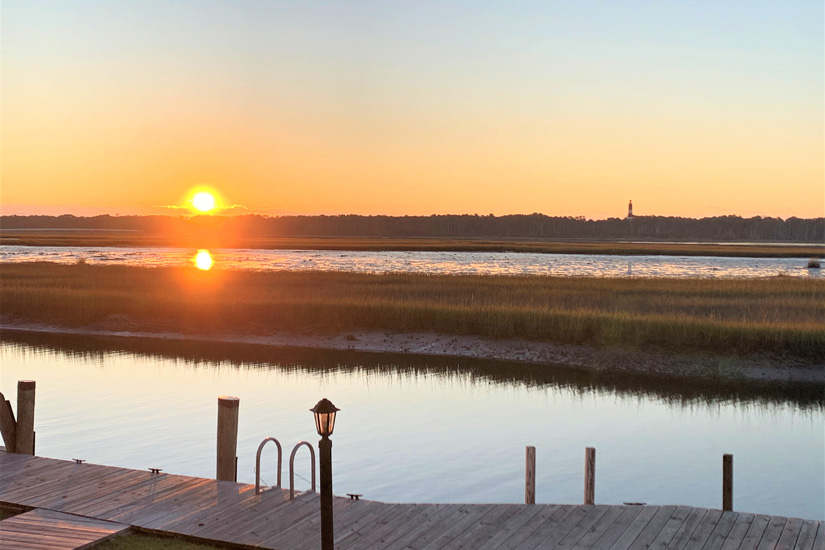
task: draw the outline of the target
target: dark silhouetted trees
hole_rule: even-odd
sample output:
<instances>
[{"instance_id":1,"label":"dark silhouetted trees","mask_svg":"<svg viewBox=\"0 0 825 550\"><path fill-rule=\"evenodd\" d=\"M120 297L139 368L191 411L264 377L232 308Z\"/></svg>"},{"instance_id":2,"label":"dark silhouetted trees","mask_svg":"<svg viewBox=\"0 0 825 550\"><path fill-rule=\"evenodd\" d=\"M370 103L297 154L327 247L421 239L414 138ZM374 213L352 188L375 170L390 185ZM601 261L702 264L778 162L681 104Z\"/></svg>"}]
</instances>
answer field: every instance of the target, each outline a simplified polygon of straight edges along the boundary
<instances>
[{"instance_id":1,"label":"dark silhouetted trees","mask_svg":"<svg viewBox=\"0 0 825 550\"><path fill-rule=\"evenodd\" d=\"M231 217L209 216L180 217L164 216L114 216L76 217L71 215L53 216L0 216L0 229L103 229L163 233L186 230L204 226L237 234L290 237L313 236L348 237L408 237L554 240L559 239L604 240L761 241L825 243L825 218L803 219L794 217L788 218L723 216L697 219L677 217L649 216L636 216L632 220L616 218L589 220L579 217L554 217L534 213L527 215L484 216L477 215L389 216L338 215L334 216L286 216L272 217L253 215Z\"/></svg>"}]
</instances>

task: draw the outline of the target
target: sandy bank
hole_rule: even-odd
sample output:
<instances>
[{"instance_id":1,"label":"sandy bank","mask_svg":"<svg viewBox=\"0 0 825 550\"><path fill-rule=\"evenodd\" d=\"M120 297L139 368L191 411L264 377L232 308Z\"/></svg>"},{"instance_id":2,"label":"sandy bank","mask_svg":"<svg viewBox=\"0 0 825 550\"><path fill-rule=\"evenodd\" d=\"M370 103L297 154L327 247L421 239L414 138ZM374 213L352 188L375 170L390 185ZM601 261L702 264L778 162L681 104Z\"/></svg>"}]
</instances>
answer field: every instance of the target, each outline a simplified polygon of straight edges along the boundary
<instances>
[{"instance_id":1,"label":"sandy bank","mask_svg":"<svg viewBox=\"0 0 825 550\"><path fill-rule=\"evenodd\" d=\"M265 336L232 334L210 335L196 335L167 332L149 332L137 330L115 330L94 327L82 328L67 328L28 323L0 322L0 331L9 330L80 335L203 341L334 350L347 350L382 353L402 353L414 355L487 359L548 366L561 365L584 370L643 373L667 376L812 383L825 384L825 364L805 362L793 359L779 359L767 357L729 357L710 355L678 355L652 351L609 349L511 339L497 340L472 336L460 336L431 333L392 333L381 331L362 331L328 335L321 334L277 333Z\"/></svg>"}]
</instances>

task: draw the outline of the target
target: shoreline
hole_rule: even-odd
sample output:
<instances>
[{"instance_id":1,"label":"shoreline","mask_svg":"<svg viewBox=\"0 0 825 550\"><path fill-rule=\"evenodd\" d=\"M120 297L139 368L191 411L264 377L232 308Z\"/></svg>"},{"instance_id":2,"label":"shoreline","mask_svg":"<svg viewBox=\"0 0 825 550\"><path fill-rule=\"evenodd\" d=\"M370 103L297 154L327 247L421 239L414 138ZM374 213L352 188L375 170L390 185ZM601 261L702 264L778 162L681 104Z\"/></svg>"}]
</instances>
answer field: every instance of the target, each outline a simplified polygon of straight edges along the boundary
<instances>
[{"instance_id":1,"label":"shoreline","mask_svg":"<svg viewBox=\"0 0 825 550\"><path fill-rule=\"evenodd\" d=\"M37 324L2 321L0 325L0 341L4 331L107 337L254 345L274 347L348 351L493 360L548 367L559 366L593 372L640 374L669 377L711 380L825 384L825 364L769 357L740 357L715 355L681 354L566 344L558 344L517 339L496 339L473 336L419 332L399 333L361 330L331 334L315 334L280 332L264 336L229 334L212 335L91 328L71 328Z\"/></svg>"},{"instance_id":2,"label":"shoreline","mask_svg":"<svg viewBox=\"0 0 825 550\"><path fill-rule=\"evenodd\" d=\"M199 249L329 250L374 252L379 251L476 252L500 252L585 255L676 256L694 256L760 258L825 258L825 245L814 242L658 240L652 239L545 238L465 237L384 237L352 236L325 237L317 236L284 236L193 234L177 236L142 231L70 230L16 229L0 228L0 246L60 247L149 247Z\"/></svg>"}]
</instances>

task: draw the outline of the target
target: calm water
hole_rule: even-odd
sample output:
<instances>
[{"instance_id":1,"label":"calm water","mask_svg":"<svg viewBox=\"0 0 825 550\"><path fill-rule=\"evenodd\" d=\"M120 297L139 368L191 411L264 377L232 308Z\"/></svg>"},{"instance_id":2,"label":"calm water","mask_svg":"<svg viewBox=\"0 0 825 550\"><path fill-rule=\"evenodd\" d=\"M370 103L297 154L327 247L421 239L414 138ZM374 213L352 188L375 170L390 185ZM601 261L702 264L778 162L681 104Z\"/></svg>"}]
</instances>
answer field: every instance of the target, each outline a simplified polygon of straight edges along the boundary
<instances>
[{"instance_id":1,"label":"calm water","mask_svg":"<svg viewBox=\"0 0 825 550\"><path fill-rule=\"evenodd\" d=\"M732 278L770 277L780 275L798 277L823 277L821 269L807 269L807 259L793 258L748 258L714 257L588 255L479 252L403 252L381 251L376 252L305 250L220 249L210 251L216 268L230 269L279 270L325 270L381 273L400 272L455 274L488 274L617 277L707 277ZM81 259L91 264L110 264L148 266L169 266L192 265L197 249L156 248L0 246L0 262L44 261L74 263Z\"/></svg>"},{"instance_id":2,"label":"calm water","mask_svg":"<svg viewBox=\"0 0 825 550\"><path fill-rule=\"evenodd\" d=\"M16 380L37 380L37 452L45 456L136 468L161 467L165 472L214 477L217 395L240 397L239 481L254 482L254 456L259 442L266 436L277 436L285 446L284 482L288 483L287 459L291 447L300 440L317 441L309 408L326 396L341 408L333 437L335 493L362 492L366 498L399 502L519 502L523 500L524 446L537 446L537 498L539 502L581 503L584 447L597 447L597 503L639 502L721 507L721 454L735 454L735 510L812 518L825 518L825 395L821 386L764 387L716 383L704 386L691 382L627 376L616 378L548 367L345 353L330 354L248 347L4 333L0 353L0 388L14 405ZM264 456L264 482L275 483L273 445ZM306 450L299 455L298 476L309 478ZM309 485L299 478L299 490Z\"/></svg>"}]
</instances>

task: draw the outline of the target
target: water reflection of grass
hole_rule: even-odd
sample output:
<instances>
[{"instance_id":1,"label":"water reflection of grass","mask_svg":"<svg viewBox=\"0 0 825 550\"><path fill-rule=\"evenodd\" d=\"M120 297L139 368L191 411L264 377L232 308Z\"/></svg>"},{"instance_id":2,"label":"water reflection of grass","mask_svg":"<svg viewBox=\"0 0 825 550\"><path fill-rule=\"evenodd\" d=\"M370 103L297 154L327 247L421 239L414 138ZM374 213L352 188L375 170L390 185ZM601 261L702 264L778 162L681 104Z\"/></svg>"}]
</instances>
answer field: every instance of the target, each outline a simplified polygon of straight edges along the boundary
<instances>
[{"instance_id":1,"label":"water reflection of grass","mask_svg":"<svg viewBox=\"0 0 825 550\"><path fill-rule=\"evenodd\" d=\"M679 378L630 372L595 371L558 365L550 367L493 360L363 352L347 350L320 350L304 348L278 348L262 345L186 340L182 341L149 338L95 337L66 334L48 334L7 331L2 336L7 344L18 346L26 353L58 353L82 361L99 362L109 353L128 353L137 358L156 357L177 361L183 359L193 368L278 369L288 372L320 374L345 373L361 373L367 376L408 377L436 376L472 384L491 384L553 390L572 390L583 395L608 392L635 398L655 398L674 405L691 406L714 406L724 403L763 405L790 403L804 410L820 410L825 408L825 393L822 384L749 381L720 378Z\"/></svg>"},{"instance_id":2,"label":"water reflection of grass","mask_svg":"<svg viewBox=\"0 0 825 550\"><path fill-rule=\"evenodd\" d=\"M611 279L516 276L433 276L409 274L378 275L325 272L202 272L181 268L148 268L35 263L29 264L0 264L0 298L4 317L71 327L94 325L121 330L167 330L195 334L233 333L266 334L281 331L343 332L359 328L395 331L433 331L448 334L469 334L495 338L523 338L541 341L645 349L774 355L821 360L825 357L825 281L788 278L741 280Z\"/></svg>"}]
</instances>

